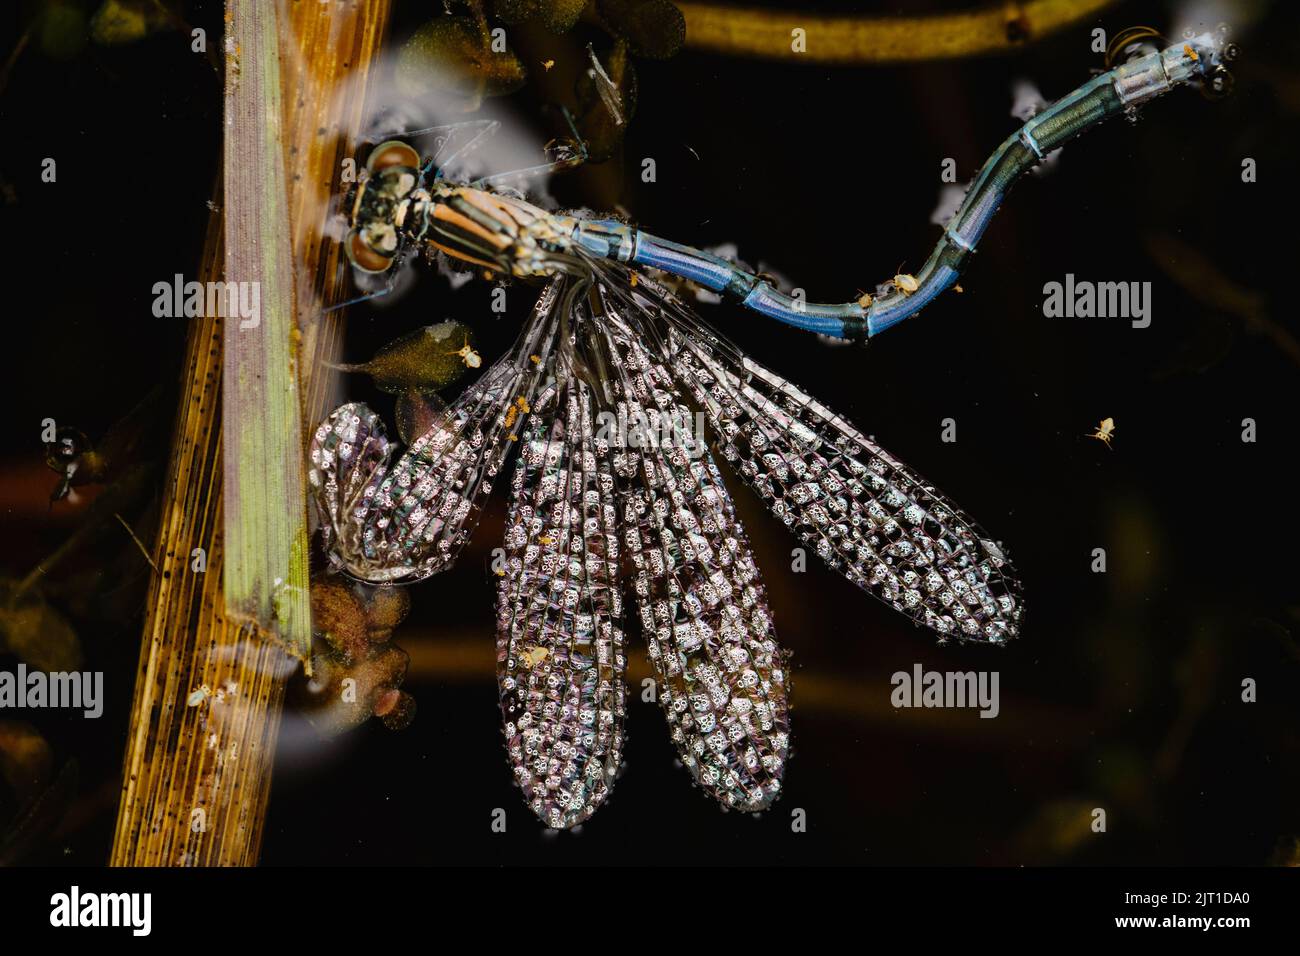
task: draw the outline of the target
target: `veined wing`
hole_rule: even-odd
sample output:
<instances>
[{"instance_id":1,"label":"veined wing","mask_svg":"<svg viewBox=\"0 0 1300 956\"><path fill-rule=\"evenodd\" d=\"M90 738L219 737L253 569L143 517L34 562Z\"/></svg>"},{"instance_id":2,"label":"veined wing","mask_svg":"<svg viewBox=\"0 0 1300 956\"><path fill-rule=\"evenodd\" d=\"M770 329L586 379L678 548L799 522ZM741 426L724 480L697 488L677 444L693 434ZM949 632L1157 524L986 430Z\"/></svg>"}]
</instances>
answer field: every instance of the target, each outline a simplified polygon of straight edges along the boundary
<instances>
[{"instance_id":1,"label":"veined wing","mask_svg":"<svg viewBox=\"0 0 1300 956\"><path fill-rule=\"evenodd\" d=\"M541 390L522 436L505 536L505 567L497 592L497 673L506 743L513 773L531 809L548 827L569 828L585 821L610 794L621 759L625 705L625 656L618 572L619 548L616 530L615 484L607 444L594 441L596 406L590 387L570 375L562 386L553 381Z\"/></svg>"},{"instance_id":2,"label":"veined wing","mask_svg":"<svg viewBox=\"0 0 1300 956\"><path fill-rule=\"evenodd\" d=\"M778 796L789 748L787 662L776 638L761 577L721 476L707 449L691 432L689 414L664 363L641 344L608 300L599 322L606 338L620 421L633 424L619 431L627 446L616 449L612 460L624 484L621 495L622 525L633 573L632 585L651 659L661 684L660 701L681 759L701 785L727 807L745 811L763 810Z\"/></svg>"},{"instance_id":3,"label":"veined wing","mask_svg":"<svg viewBox=\"0 0 1300 956\"><path fill-rule=\"evenodd\" d=\"M607 287L625 301L624 315L637 326L637 334L657 340L679 385L705 414L719 438L720 450L775 514L832 567L859 586L944 637L998 643L1017 637L1024 606L1020 586L1001 547L943 494L837 414L793 384L747 356L707 326L680 301L641 275L634 286L611 277Z\"/></svg>"},{"instance_id":4,"label":"veined wing","mask_svg":"<svg viewBox=\"0 0 1300 956\"><path fill-rule=\"evenodd\" d=\"M352 403L338 408L316 428L309 450L309 476L329 558L340 571L369 582L409 582L424 579L450 566L476 527L480 511L530 401L555 341L559 312L564 306L559 279L545 289L515 346L447 408L446 412L389 468L392 449L378 416L363 404Z\"/></svg>"}]
</instances>

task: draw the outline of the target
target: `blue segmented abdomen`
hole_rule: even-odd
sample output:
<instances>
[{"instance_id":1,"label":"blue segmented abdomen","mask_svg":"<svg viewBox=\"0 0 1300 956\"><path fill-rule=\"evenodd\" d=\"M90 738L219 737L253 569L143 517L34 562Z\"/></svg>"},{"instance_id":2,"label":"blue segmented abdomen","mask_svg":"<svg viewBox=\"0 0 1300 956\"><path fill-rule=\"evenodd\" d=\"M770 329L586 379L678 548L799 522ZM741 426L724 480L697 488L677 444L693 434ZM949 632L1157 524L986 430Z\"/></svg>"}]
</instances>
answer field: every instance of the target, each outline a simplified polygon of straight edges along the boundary
<instances>
[{"instance_id":1,"label":"blue segmented abdomen","mask_svg":"<svg viewBox=\"0 0 1300 956\"><path fill-rule=\"evenodd\" d=\"M888 329L920 311L954 284L1014 183L1052 151L1105 120L1186 83L1208 75L1221 64L1225 48L1221 37L1205 33L1097 76L1035 116L1004 141L981 168L956 215L950 221L925 264L912 276L876 296L862 295L858 301L832 304L806 302L781 292L760 277L717 255L641 232L612 219L577 224L572 237L583 250L595 255L667 272L737 299L750 309L794 327L834 337L861 340Z\"/></svg>"}]
</instances>

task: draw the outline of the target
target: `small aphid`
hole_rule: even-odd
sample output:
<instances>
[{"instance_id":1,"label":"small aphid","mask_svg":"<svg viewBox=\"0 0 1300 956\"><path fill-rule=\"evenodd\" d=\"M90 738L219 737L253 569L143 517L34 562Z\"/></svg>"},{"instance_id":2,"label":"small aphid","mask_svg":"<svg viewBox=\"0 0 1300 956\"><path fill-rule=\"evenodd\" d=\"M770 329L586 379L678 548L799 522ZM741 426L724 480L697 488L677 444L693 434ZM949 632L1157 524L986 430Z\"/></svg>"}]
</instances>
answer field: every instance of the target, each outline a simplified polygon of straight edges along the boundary
<instances>
[{"instance_id":1,"label":"small aphid","mask_svg":"<svg viewBox=\"0 0 1300 956\"><path fill-rule=\"evenodd\" d=\"M1199 61L1199 56L1189 44L1185 44L1183 48L1184 52L1192 61Z\"/></svg>"},{"instance_id":2,"label":"small aphid","mask_svg":"<svg viewBox=\"0 0 1300 956\"><path fill-rule=\"evenodd\" d=\"M549 59L541 61L543 67L545 71L549 71L555 64L555 59Z\"/></svg>"},{"instance_id":3,"label":"small aphid","mask_svg":"<svg viewBox=\"0 0 1300 956\"><path fill-rule=\"evenodd\" d=\"M468 336L466 336L463 347L458 350L453 350L445 354L453 354L461 358L465 365L470 368L479 368L481 365L481 357L471 346L469 342Z\"/></svg>"},{"instance_id":4,"label":"small aphid","mask_svg":"<svg viewBox=\"0 0 1300 956\"><path fill-rule=\"evenodd\" d=\"M543 536L538 539L539 544L545 545L549 545L553 543L554 539L548 536Z\"/></svg>"},{"instance_id":5,"label":"small aphid","mask_svg":"<svg viewBox=\"0 0 1300 956\"><path fill-rule=\"evenodd\" d=\"M187 700L187 706L194 707L201 705L212 696L212 690L207 684L203 684L198 688L192 691Z\"/></svg>"},{"instance_id":6,"label":"small aphid","mask_svg":"<svg viewBox=\"0 0 1300 956\"><path fill-rule=\"evenodd\" d=\"M964 291L963 287L959 284L955 284L953 287L954 291L958 293L963 293Z\"/></svg>"},{"instance_id":7,"label":"small aphid","mask_svg":"<svg viewBox=\"0 0 1300 956\"><path fill-rule=\"evenodd\" d=\"M535 365L540 365L540 357L534 354L529 356L530 361Z\"/></svg>"},{"instance_id":8,"label":"small aphid","mask_svg":"<svg viewBox=\"0 0 1300 956\"><path fill-rule=\"evenodd\" d=\"M864 308L867 308L871 306L873 301L872 296L868 293L862 292L857 301L858 305Z\"/></svg>"},{"instance_id":9,"label":"small aphid","mask_svg":"<svg viewBox=\"0 0 1300 956\"><path fill-rule=\"evenodd\" d=\"M910 294L916 292L919 287L918 281L912 274L896 274L893 280L894 285L905 294Z\"/></svg>"},{"instance_id":10,"label":"small aphid","mask_svg":"<svg viewBox=\"0 0 1300 956\"><path fill-rule=\"evenodd\" d=\"M1084 437L1094 438L1102 441L1109 450L1113 450L1111 443L1113 435L1116 429L1114 419L1109 416L1100 422L1098 427L1093 433L1089 433Z\"/></svg>"},{"instance_id":11,"label":"small aphid","mask_svg":"<svg viewBox=\"0 0 1300 956\"><path fill-rule=\"evenodd\" d=\"M637 278L636 273L629 273L629 283L632 287L636 287L637 283Z\"/></svg>"}]
</instances>

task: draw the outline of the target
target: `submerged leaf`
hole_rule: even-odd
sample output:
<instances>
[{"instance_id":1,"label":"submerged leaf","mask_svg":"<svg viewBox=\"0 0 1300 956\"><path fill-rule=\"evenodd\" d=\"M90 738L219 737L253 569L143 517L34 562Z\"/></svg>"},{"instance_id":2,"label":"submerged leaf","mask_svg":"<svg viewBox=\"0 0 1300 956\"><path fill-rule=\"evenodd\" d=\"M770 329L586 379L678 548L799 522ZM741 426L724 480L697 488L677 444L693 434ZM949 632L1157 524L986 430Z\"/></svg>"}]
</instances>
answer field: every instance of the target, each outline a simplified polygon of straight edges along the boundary
<instances>
[{"instance_id":1,"label":"submerged leaf","mask_svg":"<svg viewBox=\"0 0 1300 956\"><path fill-rule=\"evenodd\" d=\"M407 616L411 605L409 593L405 588L390 586L382 586L373 590L366 611L369 639L373 642L382 642L389 638L393 629L397 627Z\"/></svg>"},{"instance_id":2,"label":"submerged leaf","mask_svg":"<svg viewBox=\"0 0 1300 956\"><path fill-rule=\"evenodd\" d=\"M82 654L79 639L69 622L40 596L29 593L15 602L10 601L10 582L0 582L0 645L30 665L45 671L72 671L81 668Z\"/></svg>"},{"instance_id":3,"label":"submerged leaf","mask_svg":"<svg viewBox=\"0 0 1300 956\"><path fill-rule=\"evenodd\" d=\"M78 765L75 760L69 760L62 767L56 779L21 811L19 817L0 833L0 866L12 865L60 823L76 795L79 777Z\"/></svg>"},{"instance_id":4,"label":"submerged leaf","mask_svg":"<svg viewBox=\"0 0 1300 956\"><path fill-rule=\"evenodd\" d=\"M413 721L417 708L415 698L408 692L390 688L380 695L374 707L374 714L381 719L385 727L390 730L403 730Z\"/></svg>"},{"instance_id":5,"label":"submerged leaf","mask_svg":"<svg viewBox=\"0 0 1300 956\"><path fill-rule=\"evenodd\" d=\"M331 577L324 580L313 581L310 591L313 635L326 642L346 663L361 659L369 649L368 633L364 602L342 578Z\"/></svg>"},{"instance_id":6,"label":"submerged leaf","mask_svg":"<svg viewBox=\"0 0 1300 956\"><path fill-rule=\"evenodd\" d=\"M399 338L380 349L368 363L337 366L345 371L364 373L371 376L378 388L391 393L401 393L411 389L424 390L443 387L457 380L469 368L478 367L481 361L473 346L472 336L467 326L453 320L422 328Z\"/></svg>"},{"instance_id":7,"label":"submerged leaf","mask_svg":"<svg viewBox=\"0 0 1300 956\"><path fill-rule=\"evenodd\" d=\"M635 55L652 59L666 59L676 54L684 44L686 32L684 17L674 4L665 0L598 0L599 12L613 32L625 39Z\"/></svg>"},{"instance_id":8,"label":"submerged leaf","mask_svg":"<svg viewBox=\"0 0 1300 956\"><path fill-rule=\"evenodd\" d=\"M53 763L52 751L47 741L33 726L24 722L0 722L0 773L16 797L19 806L25 806L48 783Z\"/></svg>"},{"instance_id":9,"label":"submerged leaf","mask_svg":"<svg viewBox=\"0 0 1300 956\"><path fill-rule=\"evenodd\" d=\"M359 583L350 583L342 577L330 575L313 581L311 587L312 622L314 636L328 644L342 662L349 663L363 659L371 653L374 645L388 641L394 628L406 617L410 607L410 599L405 589L391 586L369 587Z\"/></svg>"},{"instance_id":10,"label":"submerged leaf","mask_svg":"<svg viewBox=\"0 0 1300 956\"><path fill-rule=\"evenodd\" d=\"M105 0L91 19L90 34L94 42L105 45L123 44L138 41L169 22L161 5L151 0Z\"/></svg>"},{"instance_id":11,"label":"submerged leaf","mask_svg":"<svg viewBox=\"0 0 1300 956\"><path fill-rule=\"evenodd\" d=\"M586 5L586 0L551 0L543 4L542 21L548 30L558 34L568 32L578 21Z\"/></svg>"},{"instance_id":12,"label":"submerged leaf","mask_svg":"<svg viewBox=\"0 0 1300 956\"><path fill-rule=\"evenodd\" d=\"M398 397L395 408L395 418L399 436L406 445L411 445L422 435L431 430L438 421L446 415L447 405L436 393L415 388L411 388L402 392Z\"/></svg>"},{"instance_id":13,"label":"submerged leaf","mask_svg":"<svg viewBox=\"0 0 1300 956\"><path fill-rule=\"evenodd\" d=\"M332 737L358 726L373 715L381 717L390 729L402 729L401 718L414 715L413 701L404 705L401 699L410 697L398 690L406 674L409 658L405 652L390 645L381 645L362 660L349 664L330 654L317 654L313 661L313 677L307 688L303 714L322 737Z\"/></svg>"},{"instance_id":14,"label":"submerged leaf","mask_svg":"<svg viewBox=\"0 0 1300 956\"><path fill-rule=\"evenodd\" d=\"M496 18L509 25L515 25L537 19L551 32L561 34L568 32L577 22L586 6L586 0L496 0L493 6L493 12Z\"/></svg>"},{"instance_id":15,"label":"submerged leaf","mask_svg":"<svg viewBox=\"0 0 1300 956\"><path fill-rule=\"evenodd\" d=\"M436 92L452 92L474 99L480 96L497 96L510 93L522 86L526 78L526 70L513 51L493 52L489 38L475 21L464 17L441 17L423 25L402 47L397 58L395 75L398 86L405 95L418 96Z\"/></svg>"},{"instance_id":16,"label":"submerged leaf","mask_svg":"<svg viewBox=\"0 0 1300 956\"><path fill-rule=\"evenodd\" d=\"M61 2L50 2L45 7L40 20L40 47L45 54L55 59L66 60L75 57L85 45L87 26L83 12L72 4Z\"/></svg>"},{"instance_id":17,"label":"submerged leaf","mask_svg":"<svg viewBox=\"0 0 1300 956\"><path fill-rule=\"evenodd\" d=\"M543 10L543 0L495 0L493 7L493 13L495 18L509 25L515 25L523 23L537 16Z\"/></svg>"}]
</instances>

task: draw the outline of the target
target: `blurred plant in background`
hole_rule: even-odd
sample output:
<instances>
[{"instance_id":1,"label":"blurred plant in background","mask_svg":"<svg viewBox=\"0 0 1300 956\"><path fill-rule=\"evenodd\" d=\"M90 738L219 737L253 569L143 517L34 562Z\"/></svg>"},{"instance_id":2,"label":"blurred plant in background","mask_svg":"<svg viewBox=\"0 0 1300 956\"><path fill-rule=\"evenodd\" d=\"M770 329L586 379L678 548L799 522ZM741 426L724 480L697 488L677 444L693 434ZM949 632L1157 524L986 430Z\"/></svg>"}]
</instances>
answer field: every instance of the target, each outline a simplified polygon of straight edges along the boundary
<instances>
[{"instance_id":1,"label":"blurred plant in background","mask_svg":"<svg viewBox=\"0 0 1300 956\"><path fill-rule=\"evenodd\" d=\"M588 147L590 161L607 160L619 146L636 108L637 83L634 58L661 60L674 56L685 44L685 21L679 10L667 0L500 0L490 3L472 0L448 4L449 11L464 11L436 17L423 25L403 44L397 56L396 77L399 89L411 98L432 92L455 94L463 98L466 113L476 109L484 97L503 96L520 90L539 67L544 74L557 65L555 55L526 64L510 44L511 33L500 27L537 26L546 34L567 35L583 20L607 35L606 48L598 53L589 44L587 57L570 64L567 72L576 74L577 127Z\"/></svg>"}]
</instances>

